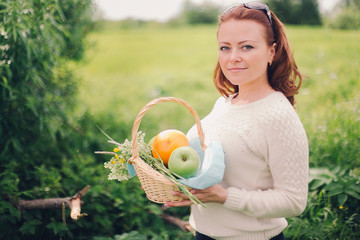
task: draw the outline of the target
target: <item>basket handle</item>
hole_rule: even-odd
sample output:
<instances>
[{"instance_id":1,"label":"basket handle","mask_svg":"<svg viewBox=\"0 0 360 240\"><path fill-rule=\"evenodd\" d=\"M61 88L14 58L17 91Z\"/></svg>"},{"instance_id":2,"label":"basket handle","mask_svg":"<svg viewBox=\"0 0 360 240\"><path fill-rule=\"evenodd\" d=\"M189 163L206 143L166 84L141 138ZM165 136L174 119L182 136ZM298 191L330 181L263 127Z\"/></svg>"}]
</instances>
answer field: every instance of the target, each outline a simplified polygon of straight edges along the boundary
<instances>
[{"instance_id":1,"label":"basket handle","mask_svg":"<svg viewBox=\"0 0 360 240\"><path fill-rule=\"evenodd\" d=\"M198 133L200 140L201 145L204 151L207 147L204 143L204 133L202 128L200 119L196 111L185 101L181 99L173 97L162 97L160 98L156 98L151 101L141 109L136 118L133 124L132 133L132 158L128 160L131 165L134 162L131 160L138 158L139 156L137 139L137 135L141 120L147 111L152 107L157 104L165 102L173 102L178 103L184 106L188 109L195 119L195 121L197 128Z\"/></svg>"}]
</instances>

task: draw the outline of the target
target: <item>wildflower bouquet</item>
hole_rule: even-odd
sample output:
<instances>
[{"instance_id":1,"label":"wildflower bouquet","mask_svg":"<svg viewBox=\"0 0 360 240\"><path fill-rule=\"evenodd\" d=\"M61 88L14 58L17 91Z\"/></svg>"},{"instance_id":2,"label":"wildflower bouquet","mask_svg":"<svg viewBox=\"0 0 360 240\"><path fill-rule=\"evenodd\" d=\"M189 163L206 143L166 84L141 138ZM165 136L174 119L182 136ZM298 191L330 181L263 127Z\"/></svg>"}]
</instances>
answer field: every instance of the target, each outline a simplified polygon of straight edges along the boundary
<instances>
[{"instance_id":1,"label":"wildflower bouquet","mask_svg":"<svg viewBox=\"0 0 360 240\"><path fill-rule=\"evenodd\" d=\"M115 142L111 137L109 137L106 133L100 129L108 138L108 142L115 145L115 147L112 152L106 151L97 151L94 153L101 154L107 154L112 156L110 160L104 163L104 167L110 170L108 177L109 180L116 180L121 181L128 180L136 174L133 166L128 163L132 156L132 142L127 139L122 143ZM137 132L137 138L139 155L142 160L156 171L160 173L172 182L176 184L180 191L181 191L195 204L200 204L204 206L202 202L199 200L190 192L188 187L179 181L182 177L172 172L163 164L162 160L152 157L152 147L144 141L145 137L145 133L141 132Z\"/></svg>"}]
</instances>

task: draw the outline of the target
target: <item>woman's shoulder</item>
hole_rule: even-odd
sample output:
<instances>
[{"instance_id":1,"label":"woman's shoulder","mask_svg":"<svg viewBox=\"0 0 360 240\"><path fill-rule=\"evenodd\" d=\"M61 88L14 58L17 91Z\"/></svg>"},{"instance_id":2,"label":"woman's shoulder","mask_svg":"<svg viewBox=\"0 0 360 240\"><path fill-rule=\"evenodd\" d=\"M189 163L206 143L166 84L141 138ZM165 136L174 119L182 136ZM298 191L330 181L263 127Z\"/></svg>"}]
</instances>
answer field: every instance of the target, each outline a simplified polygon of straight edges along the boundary
<instances>
[{"instance_id":1,"label":"woman's shoulder","mask_svg":"<svg viewBox=\"0 0 360 240\"><path fill-rule=\"evenodd\" d=\"M212 109L210 113L211 114L216 114L214 113L221 114L221 112L225 109L228 104L229 106L230 97L220 96L220 97L216 99Z\"/></svg>"},{"instance_id":2,"label":"woman's shoulder","mask_svg":"<svg viewBox=\"0 0 360 240\"><path fill-rule=\"evenodd\" d=\"M268 112L272 112L277 113L273 115L275 115L281 113L291 112L296 113L295 109L285 95L281 92L274 92L274 93L270 95L267 99L267 100L263 105L263 109L267 111Z\"/></svg>"},{"instance_id":3,"label":"woman's shoulder","mask_svg":"<svg viewBox=\"0 0 360 240\"><path fill-rule=\"evenodd\" d=\"M221 96L215 100L212 108L210 112L202 119L201 118L201 122L204 126L205 123L209 121L209 119L213 118L213 116L217 116L222 115L228 100L227 101L227 97ZM190 129L187 134L188 139L191 139L197 136L197 127L198 126L194 125Z\"/></svg>"},{"instance_id":4,"label":"woman's shoulder","mask_svg":"<svg viewBox=\"0 0 360 240\"><path fill-rule=\"evenodd\" d=\"M229 102L234 95L230 95L229 97L223 96L218 97L218 98L215 102L214 106L219 105L223 105Z\"/></svg>"},{"instance_id":5,"label":"woman's shoulder","mask_svg":"<svg viewBox=\"0 0 360 240\"><path fill-rule=\"evenodd\" d=\"M263 116L263 120L266 121L268 126L272 126L281 125L281 126L288 125L302 125L299 117L295 109L283 93L279 92L275 92L262 107L261 114Z\"/></svg>"}]
</instances>

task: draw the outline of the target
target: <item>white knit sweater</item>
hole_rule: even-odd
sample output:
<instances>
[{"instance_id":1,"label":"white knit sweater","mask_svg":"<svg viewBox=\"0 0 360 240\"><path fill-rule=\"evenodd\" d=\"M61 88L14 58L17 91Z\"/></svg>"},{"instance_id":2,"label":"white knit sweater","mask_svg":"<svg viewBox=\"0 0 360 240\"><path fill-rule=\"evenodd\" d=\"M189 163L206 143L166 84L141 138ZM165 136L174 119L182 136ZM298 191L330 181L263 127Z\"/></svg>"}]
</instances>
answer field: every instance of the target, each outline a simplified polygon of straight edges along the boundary
<instances>
[{"instance_id":1,"label":"white knit sweater","mask_svg":"<svg viewBox=\"0 0 360 240\"><path fill-rule=\"evenodd\" d=\"M308 146L307 137L303 126L293 107L282 93L276 92L264 98L254 102L243 105L235 105L231 104L232 95L228 98L219 97L211 113L202 120L202 124L205 135L205 144L214 141L221 141L225 154L225 172L223 180L220 184L228 190L228 196L225 204L205 203L206 207L191 205L190 225L199 232L217 239L224 239L265 240L277 235L288 225L285 218L301 214L306 206L308 187ZM189 140L198 135L194 126L187 134Z\"/></svg>"}]
</instances>

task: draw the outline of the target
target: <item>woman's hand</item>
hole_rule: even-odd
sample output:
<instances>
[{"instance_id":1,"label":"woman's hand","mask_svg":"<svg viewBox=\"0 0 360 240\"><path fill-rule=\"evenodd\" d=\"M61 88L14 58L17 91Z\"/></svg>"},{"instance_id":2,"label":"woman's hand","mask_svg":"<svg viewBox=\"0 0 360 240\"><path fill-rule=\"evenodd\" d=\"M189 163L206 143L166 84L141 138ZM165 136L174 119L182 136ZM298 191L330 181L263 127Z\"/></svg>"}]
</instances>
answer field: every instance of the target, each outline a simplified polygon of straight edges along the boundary
<instances>
[{"instance_id":1,"label":"woman's hand","mask_svg":"<svg viewBox=\"0 0 360 240\"><path fill-rule=\"evenodd\" d=\"M218 203L222 204L225 203L227 196L227 190L224 188L219 184L216 184L212 186L203 190L195 189L190 190L191 193L203 203L212 202ZM170 207L178 207L189 206L193 204L191 200L189 200L187 196L183 193L177 192L172 193L177 196L181 196L184 200L177 202L167 202L163 205Z\"/></svg>"}]
</instances>

